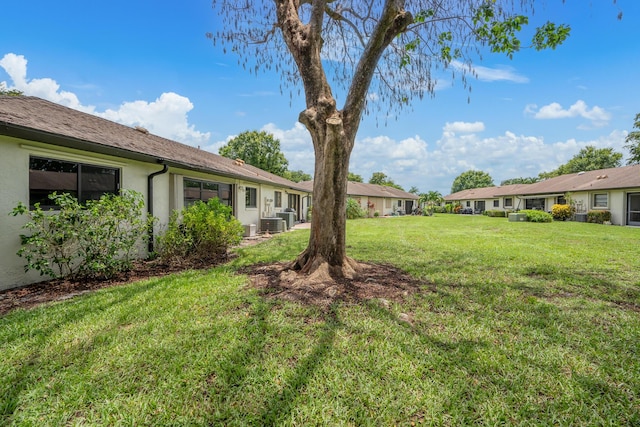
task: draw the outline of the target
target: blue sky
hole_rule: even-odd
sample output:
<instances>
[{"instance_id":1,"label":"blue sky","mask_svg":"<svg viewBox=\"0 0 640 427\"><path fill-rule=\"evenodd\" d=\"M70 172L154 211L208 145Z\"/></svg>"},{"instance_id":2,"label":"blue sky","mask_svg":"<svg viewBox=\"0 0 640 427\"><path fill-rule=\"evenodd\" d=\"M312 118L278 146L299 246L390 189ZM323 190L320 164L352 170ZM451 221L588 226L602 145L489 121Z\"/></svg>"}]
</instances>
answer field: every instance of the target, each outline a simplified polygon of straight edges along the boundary
<instances>
[{"instance_id":1,"label":"blue sky","mask_svg":"<svg viewBox=\"0 0 640 427\"><path fill-rule=\"evenodd\" d=\"M550 0L546 8L538 6L530 27L548 20L572 26L572 36L556 50L538 52L523 50L511 60L501 55L487 55L476 65L477 79L471 78L471 93L446 73L441 73L436 97L414 102L411 110L385 122L383 110L364 117L350 162L350 170L368 180L374 172L382 171L407 190L414 185L422 192L436 190L448 195L454 177L469 169L487 171L497 184L507 178L535 176L542 171L549 171L573 157L583 146L611 147L627 156L623 142L640 108L640 3L636 0L557 1ZM204 35L215 30L217 20L209 0L192 0L188 2L161 2L146 0L115 0L107 2L22 0L3 3L3 23L0 27L0 84L129 125L142 125L156 134L215 152L230 138L246 130L266 130L277 137L292 169L313 173L313 150L307 131L296 120L304 106L302 97L281 94L279 77L273 74L252 75L237 66L238 58L215 47ZM616 19L622 10L623 20Z\"/></svg>"}]
</instances>

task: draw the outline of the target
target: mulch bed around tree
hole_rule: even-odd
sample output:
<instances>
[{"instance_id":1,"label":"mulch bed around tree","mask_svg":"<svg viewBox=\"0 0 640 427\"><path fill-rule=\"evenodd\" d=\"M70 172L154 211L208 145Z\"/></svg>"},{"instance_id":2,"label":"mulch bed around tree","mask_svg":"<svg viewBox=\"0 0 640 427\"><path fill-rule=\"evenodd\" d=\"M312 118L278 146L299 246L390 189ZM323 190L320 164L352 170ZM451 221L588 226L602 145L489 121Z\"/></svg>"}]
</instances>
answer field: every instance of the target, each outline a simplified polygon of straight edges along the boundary
<instances>
[{"instance_id":1,"label":"mulch bed around tree","mask_svg":"<svg viewBox=\"0 0 640 427\"><path fill-rule=\"evenodd\" d=\"M280 280L280 275L286 266L283 262L263 265L256 265L244 268L239 272L249 276L251 285L257 288L266 298L277 298L304 304L314 305L326 310L335 302L358 303L376 298L387 304L391 301L400 301L409 295L417 291L426 284L418 280L392 266L375 264L362 264L366 270L361 279L353 280L343 279L330 283L309 283L302 286L288 286L287 281ZM0 316L18 308L30 308L48 302L65 300L89 292L104 288L121 285L153 277L159 277L189 269L207 269L228 261L228 257L207 262L187 263L169 265L156 260L137 262L131 271L119 274L107 280L93 279L76 280L64 279L51 280L12 289L0 291ZM258 243L264 239L243 242L242 246Z\"/></svg>"}]
</instances>

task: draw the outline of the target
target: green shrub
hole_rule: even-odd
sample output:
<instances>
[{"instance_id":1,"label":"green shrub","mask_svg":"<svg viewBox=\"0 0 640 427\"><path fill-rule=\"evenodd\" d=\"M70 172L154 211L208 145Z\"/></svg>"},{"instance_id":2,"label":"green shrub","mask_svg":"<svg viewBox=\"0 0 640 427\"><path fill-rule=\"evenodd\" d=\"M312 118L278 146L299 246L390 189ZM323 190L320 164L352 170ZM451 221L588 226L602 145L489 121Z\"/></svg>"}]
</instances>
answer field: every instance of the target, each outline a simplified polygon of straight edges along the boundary
<instances>
[{"instance_id":1,"label":"green shrub","mask_svg":"<svg viewBox=\"0 0 640 427\"><path fill-rule=\"evenodd\" d=\"M368 214L360 205L357 200L348 197L346 205L346 211L347 219L356 219L363 218Z\"/></svg>"},{"instance_id":2,"label":"green shrub","mask_svg":"<svg viewBox=\"0 0 640 427\"><path fill-rule=\"evenodd\" d=\"M525 213L527 217L527 221L532 222L553 222L553 216L546 212L538 210L522 210L518 213Z\"/></svg>"},{"instance_id":3,"label":"green shrub","mask_svg":"<svg viewBox=\"0 0 640 427\"><path fill-rule=\"evenodd\" d=\"M376 217L376 218L380 216L380 213L377 209L374 213L374 217Z\"/></svg>"},{"instance_id":4,"label":"green shrub","mask_svg":"<svg viewBox=\"0 0 640 427\"><path fill-rule=\"evenodd\" d=\"M102 277L107 278L120 271L125 271L131 268L133 258L147 237L148 224L143 211L144 203L141 193L123 190L121 195L104 195L98 200L92 200L83 205L70 195L53 193L49 197L59 209L58 211L43 211L38 203L31 211L21 202L10 214L15 215L27 215L29 219L22 229L30 230L30 235L20 235L22 245L17 254L26 260L25 271L34 270L39 271L40 275L54 278L67 277Z\"/></svg>"},{"instance_id":5,"label":"green shrub","mask_svg":"<svg viewBox=\"0 0 640 427\"><path fill-rule=\"evenodd\" d=\"M551 212L554 220L561 220L563 221L571 218L573 212L571 206L567 204L561 205L563 204L553 204Z\"/></svg>"},{"instance_id":6,"label":"green shrub","mask_svg":"<svg viewBox=\"0 0 640 427\"><path fill-rule=\"evenodd\" d=\"M447 213L447 209L446 206L434 206L433 210L435 214L436 213Z\"/></svg>"},{"instance_id":7,"label":"green shrub","mask_svg":"<svg viewBox=\"0 0 640 427\"><path fill-rule=\"evenodd\" d=\"M308 206L307 211L307 216L306 220L309 222L313 221L312 220L312 216L313 206Z\"/></svg>"},{"instance_id":8,"label":"green shrub","mask_svg":"<svg viewBox=\"0 0 640 427\"><path fill-rule=\"evenodd\" d=\"M503 218L507 216L507 214L505 211L501 210L486 210L483 214L489 217L503 217Z\"/></svg>"},{"instance_id":9,"label":"green shrub","mask_svg":"<svg viewBox=\"0 0 640 427\"><path fill-rule=\"evenodd\" d=\"M242 240L243 228L242 223L232 216L232 208L224 205L216 198L212 198L206 203L199 201L181 211L173 211L165 231L158 236L158 255L166 261L170 260L181 261L188 259L192 259L204 261L216 259L225 254L230 246L238 243Z\"/></svg>"},{"instance_id":10,"label":"green shrub","mask_svg":"<svg viewBox=\"0 0 640 427\"><path fill-rule=\"evenodd\" d=\"M611 220L611 215L610 211L606 210L592 210L587 213L587 222L594 223L603 224L603 223Z\"/></svg>"}]
</instances>

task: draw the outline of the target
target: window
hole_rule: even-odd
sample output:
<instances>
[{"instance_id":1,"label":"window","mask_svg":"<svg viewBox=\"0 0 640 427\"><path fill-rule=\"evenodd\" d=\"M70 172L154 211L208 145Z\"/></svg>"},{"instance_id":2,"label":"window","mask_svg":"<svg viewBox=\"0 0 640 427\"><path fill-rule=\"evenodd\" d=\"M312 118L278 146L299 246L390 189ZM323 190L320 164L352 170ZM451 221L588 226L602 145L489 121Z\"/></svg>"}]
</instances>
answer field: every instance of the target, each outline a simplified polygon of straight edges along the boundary
<instances>
[{"instance_id":1,"label":"window","mask_svg":"<svg viewBox=\"0 0 640 427\"><path fill-rule=\"evenodd\" d=\"M257 189L255 188L250 187L246 187L245 194L245 207L250 208L256 208L257 206Z\"/></svg>"},{"instance_id":2,"label":"window","mask_svg":"<svg viewBox=\"0 0 640 427\"><path fill-rule=\"evenodd\" d=\"M402 207L402 200L398 200L398 204L397 205L398 207Z\"/></svg>"},{"instance_id":3,"label":"window","mask_svg":"<svg viewBox=\"0 0 640 427\"><path fill-rule=\"evenodd\" d=\"M509 197L510 198L504 198L504 207L513 207L513 198Z\"/></svg>"},{"instance_id":4,"label":"window","mask_svg":"<svg viewBox=\"0 0 640 427\"><path fill-rule=\"evenodd\" d=\"M385 199L385 208L390 209L392 207L392 203L391 199Z\"/></svg>"},{"instance_id":5,"label":"window","mask_svg":"<svg viewBox=\"0 0 640 427\"><path fill-rule=\"evenodd\" d=\"M274 196L274 205L277 209L278 208L282 207L282 192L278 191L275 191Z\"/></svg>"},{"instance_id":6,"label":"window","mask_svg":"<svg viewBox=\"0 0 640 427\"><path fill-rule=\"evenodd\" d=\"M608 206L608 194L606 193L601 193L599 194L594 194L593 199L593 207L596 208L607 208Z\"/></svg>"},{"instance_id":7,"label":"window","mask_svg":"<svg viewBox=\"0 0 640 427\"><path fill-rule=\"evenodd\" d=\"M212 198L218 198L223 205L232 206L231 189L231 185L229 184L197 180L186 178L183 180L184 186L184 206L189 206L199 200L205 202Z\"/></svg>"},{"instance_id":8,"label":"window","mask_svg":"<svg viewBox=\"0 0 640 427\"><path fill-rule=\"evenodd\" d=\"M82 203L88 200L98 200L103 194L118 194L120 187L120 173L119 169L36 157L30 157L29 170L29 203L32 208L38 202L43 209L56 208L48 197L52 192L67 193L76 198Z\"/></svg>"},{"instance_id":9,"label":"window","mask_svg":"<svg viewBox=\"0 0 640 427\"><path fill-rule=\"evenodd\" d=\"M496 200L493 201L493 207L497 207L496 208L500 206L499 202L500 201L496 199Z\"/></svg>"},{"instance_id":10,"label":"window","mask_svg":"<svg viewBox=\"0 0 640 427\"><path fill-rule=\"evenodd\" d=\"M545 209L545 199L543 198L533 198L531 199L526 199L525 208L528 210L540 210L544 211Z\"/></svg>"},{"instance_id":11,"label":"window","mask_svg":"<svg viewBox=\"0 0 640 427\"><path fill-rule=\"evenodd\" d=\"M565 205L567 204L566 199L564 196L558 196L556 200L556 203L560 205Z\"/></svg>"},{"instance_id":12,"label":"window","mask_svg":"<svg viewBox=\"0 0 640 427\"><path fill-rule=\"evenodd\" d=\"M470 201L466 201L466 207L470 207L471 206Z\"/></svg>"}]
</instances>

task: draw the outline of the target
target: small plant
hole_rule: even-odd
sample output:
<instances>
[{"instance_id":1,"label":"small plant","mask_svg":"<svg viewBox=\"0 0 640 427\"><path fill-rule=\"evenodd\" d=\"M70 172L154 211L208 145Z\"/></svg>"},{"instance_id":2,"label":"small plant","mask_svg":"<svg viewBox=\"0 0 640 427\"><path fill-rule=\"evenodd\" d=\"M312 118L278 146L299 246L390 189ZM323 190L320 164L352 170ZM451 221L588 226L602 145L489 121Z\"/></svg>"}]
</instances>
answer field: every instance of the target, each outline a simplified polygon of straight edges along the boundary
<instances>
[{"instance_id":1,"label":"small plant","mask_svg":"<svg viewBox=\"0 0 640 427\"><path fill-rule=\"evenodd\" d=\"M507 215L506 211L498 210L485 210L483 214L489 217L506 217Z\"/></svg>"},{"instance_id":2,"label":"small plant","mask_svg":"<svg viewBox=\"0 0 640 427\"><path fill-rule=\"evenodd\" d=\"M165 260L176 260L180 261L188 258L200 260L214 259L226 253L229 247L240 242L244 230L240 221L233 217L231 207L224 205L216 198L212 198L206 203L199 201L181 211L174 211L171 216L165 232L158 237L158 255Z\"/></svg>"},{"instance_id":3,"label":"small plant","mask_svg":"<svg viewBox=\"0 0 640 427\"><path fill-rule=\"evenodd\" d=\"M587 222L592 223L604 224L606 222L611 222L611 212L607 210L592 210L587 213Z\"/></svg>"},{"instance_id":4,"label":"small plant","mask_svg":"<svg viewBox=\"0 0 640 427\"><path fill-rule=\"evenodd\" d=\"M376 218L380 216L380 212L376 210L374 213L374 217L376 217Z\"/></svg>"},{"instance_id":5,"label":"small plant","mask_svg":"<svg viewBox=\"0 0 640 427\"><path fill-rule=\"evenodd\" d=\"M346 211L347 219L355 219L364 218L366 215L366 211L362 209L359 203L354 199L348 197L346 205Z\"/></svg>"},{"instance_id":6,"label":"small plant","mask_svg":"<svg viewBox=\"0 0 640 427\"><path fill-rule=\"evenodd\" d=\"M554 220L564 221L571 218L572 214L572 209L570 205L566 204L553 204L551 212Z\"/></svg>"},{"instance_id":7,"label":"small plant","mask_svg":"<svg viewBox=\"0 0 640 427\"><path fill-rule=\"evenodd\" d=\"M521 210L520 213L525 213L527 217L527 221L532 222L540 222L538 223L547 222L553 222L553 216L546 212L539 210Z\"/></svg>"}]
</instances>

